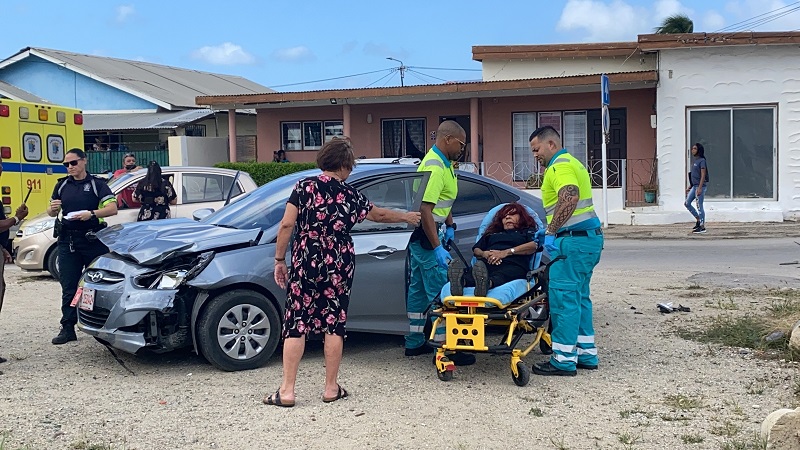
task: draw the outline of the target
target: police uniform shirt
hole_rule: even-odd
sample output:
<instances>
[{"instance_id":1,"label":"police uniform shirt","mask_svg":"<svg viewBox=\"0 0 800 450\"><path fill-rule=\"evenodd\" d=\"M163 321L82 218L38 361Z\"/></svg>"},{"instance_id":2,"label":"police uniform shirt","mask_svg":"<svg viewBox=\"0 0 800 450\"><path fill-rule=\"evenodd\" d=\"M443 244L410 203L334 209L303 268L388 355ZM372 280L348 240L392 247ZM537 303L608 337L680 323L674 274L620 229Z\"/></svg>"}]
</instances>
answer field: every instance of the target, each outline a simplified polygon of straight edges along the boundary
<instances>
[{"instance_id":1,"label":"police uniform shirt","mask_svg":"<svg viewBox=\"0 0 800 450\"><path fill-rule=\"evenodd\" d=\"M83 180L75 180L71 175L56 184L52 197L53 200L61 200L62 213L63 217L72 212L85 210L89 211L96 211L116 197L105 181L88 174ZM100 223L96 217L86 221L62 219L62 226L64 230L92 230L98 228ZM96 195L91 182L93 177L97 193ZM63 188L60 186L64 183Z\"/></svg>"}]
</instances>

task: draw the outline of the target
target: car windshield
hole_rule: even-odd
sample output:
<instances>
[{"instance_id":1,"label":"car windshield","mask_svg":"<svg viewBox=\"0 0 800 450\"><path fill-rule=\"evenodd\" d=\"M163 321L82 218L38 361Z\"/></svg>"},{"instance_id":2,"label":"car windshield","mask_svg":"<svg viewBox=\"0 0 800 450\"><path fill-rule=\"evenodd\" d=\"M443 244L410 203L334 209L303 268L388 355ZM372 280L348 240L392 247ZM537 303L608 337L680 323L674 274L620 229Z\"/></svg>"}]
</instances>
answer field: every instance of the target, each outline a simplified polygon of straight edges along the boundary
<instances>
[{"instance_id":1,"label":"car windshield","mask_svg":"<svg viewBox=\"0 0 800 450\"><path fill-rule=\"evenodd\" d=\"M115 179L108 181L108 184L113 193L115 191L115 187L120 186L124 186L127 182L135 177L138 171L130 172L126 173Z\"/></svg>"},{"instance_id":2,"label":"car windshield","mask_svg":"<svg viewBox=\"0 0 800 450\"><path fill-rule=\"evenodd\" d=\"M283 216L286 202L297 181L303 178L319 172L318 170L309 170L286 175L270 182L210 215L202 220L203 223L240 229L250 229L259 228L265 231L279 223Z\"/></svg>"}]
</instances>

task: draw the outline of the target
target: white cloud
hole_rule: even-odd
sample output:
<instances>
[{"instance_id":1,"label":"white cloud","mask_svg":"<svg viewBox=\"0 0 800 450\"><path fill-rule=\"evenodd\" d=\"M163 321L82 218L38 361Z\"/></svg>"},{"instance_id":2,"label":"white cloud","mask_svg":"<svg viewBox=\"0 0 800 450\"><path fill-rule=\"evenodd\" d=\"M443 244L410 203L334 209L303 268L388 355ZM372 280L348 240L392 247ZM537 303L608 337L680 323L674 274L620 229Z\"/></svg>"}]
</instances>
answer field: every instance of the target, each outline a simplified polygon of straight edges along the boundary
<instances>
[{"instance_id":1,"label":"white cloud","mask_svg":"<svg viewBox=\"0 0 800 450\"><path fill-rule=\"evenodd\" d=\"M705 13L702 22L702 29L699 29L699 27L695 26L695 31L713 32L722 28L725 26L726 22L725 18L720 14L714 10L710 10Z\"/></svg>"},{"instance_id":2,"label":"white cloud","mask_svg":"<svg viewBox=\"0 0 800 450\"><path fill-rule=\"evenodd\" d=\"M312 61L316 59L316 58L312 51L307 46L297 46L276 50L272 55L276 60L287 62L297 62Z\"/></svg>"},{"instance_id":3,"label":"white cloud","mask_svg":"<svg viewBox=\"0 0 800 450\"><path fill-rule=\"evenodd\" d=\"M116 21L121 23L126 21L130 18L135 15L135 8L131 5L121 5L116 8Z\"/></svg>"},{"instance_id":4,"label":"white cloud","mask_svg":"<svg viewBox=\"0 0 800 450\"><path fill-rule=\"evenodd\" d=\"M192 52L192 57L196 59L202 60L215 65L238 65L242 64L246 65L255 63L255 58L244 50L241 46L228 42L215 46L205 46Z\"/></svg>"},{"instance_id":5,"label":"white cloud","mask_svg":"<svg viewBox=\"0 0 800 450\"><path fill-rule=\"evenodd\" d=\"M634 7L622 0L614 0L610 2L595 0L568 0L555 29L562 31L583 30L587 32L586 41L631 41L636 39L638 33L648 32L648 12L643 8Z\"/></svg>"},{"instance_id":6,"label":"white cloud","mask_svg":"<svg viewBox=\"0 0 800 450\"><path fill-rule=\"evenodd\" d=\"M693 10L685 6L678 0L658 0L655 5L655 12L656 10L655 19L660 20L678 14L684 14L692 18Z\"/></svg>"},{"instance_id":7,"label":"white cloud","mask_svg":"<svg viewBox=\"0 0 800 450\"><path fill-rule=\"evenodd\" d=\"M800 29L800 11L791 11L796 5L789 7L790 3L785 1L777 0L735 0L727 3L725 9L732 17L731 24L743 21L749 21L744 24L736 25L733 29L748 31L788 31ZM761 20L770 20L762 24Z\"/></svg>"}]
</instances>

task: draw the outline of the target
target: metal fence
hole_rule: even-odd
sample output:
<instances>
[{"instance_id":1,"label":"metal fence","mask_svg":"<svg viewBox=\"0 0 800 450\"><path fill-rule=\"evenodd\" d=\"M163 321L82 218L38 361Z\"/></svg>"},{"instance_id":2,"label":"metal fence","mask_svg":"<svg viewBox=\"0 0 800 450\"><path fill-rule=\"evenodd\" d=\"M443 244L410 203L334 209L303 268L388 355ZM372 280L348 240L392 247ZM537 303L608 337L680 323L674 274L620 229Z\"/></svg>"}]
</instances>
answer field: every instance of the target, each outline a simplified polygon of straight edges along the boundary
<instances>
[{"instance_id":1,"label":"metal fence","mask_svg":"<svg viewBox=\"0 0 800 450\"><path fill-rule=\"evenodd\" d=\"M645 196L643 186L653 183L657 178L654 174L655 170L654 159L610 159L606 160L607 170L607 188L622 188L625 198L625 206L643 206L650 205L657 201L647 202ZM533 173L528 179L519 179L518 173L531 173L527 163L511 162L483 162L477 166L473 163L461 163L458 169L481 173L486 176L521 189L540 189L543 178L543 173ZM601 188L603 179L602 174L602 161L592 160L586 166L590 174L593 188Z\"/></svg>"},{"instance_id":2,"label":"metal fence","mask_svg":"<svg viewBox=\"0 0 800 450\"><path fill-rule=\"evenodd\" d=\"M169 154L168 150L145 150L132 152L126 151L111 150L109 151L87 151L87 172L94 174L99 174L112 172L117 170L123 168L123 164L124 154L132 153L136 156L137 164L144 167L152 160L156 161L159 165L164 166L169 165Z\"/></svg>"}]
</instances>

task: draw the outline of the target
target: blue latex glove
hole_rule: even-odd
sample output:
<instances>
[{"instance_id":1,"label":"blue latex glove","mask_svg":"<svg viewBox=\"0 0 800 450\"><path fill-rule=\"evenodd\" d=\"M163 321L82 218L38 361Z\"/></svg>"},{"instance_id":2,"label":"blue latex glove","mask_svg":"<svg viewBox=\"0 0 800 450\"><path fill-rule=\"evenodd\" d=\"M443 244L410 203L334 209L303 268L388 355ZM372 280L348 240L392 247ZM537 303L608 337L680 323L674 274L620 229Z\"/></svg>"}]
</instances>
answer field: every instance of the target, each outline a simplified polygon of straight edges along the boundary
<instances>
[{"instance_id":1,"label":"blue latex glove","mask_svg":"<svg viewBox=\"0 0 800 450\"><path fill-rule=\"evenodd\" d=\"M447 268L449 262L452 258L449 253L444 249L442 245L438 245L434 250L437 261L440 267Z\"/></svg>"},{"instance_id":2,"label":"blue latex glove","mask_svg":"<svg viewBox=\"0 0 800 450\"><path fill-rule=\"evenodd\" d=\"M445 240L444 244L448 244L451 241L455 242L454 241L454 235L455 231L453 228L447 227L445 229L445 235L444 233Z\"/></svg>"},{"instance_id":3,"label":"blue latex glove","mask_svg":"<svg viewBox=\"0 0 800 450\"><path fill-rule=\"evenodd\" d=\"M543 228L538 230L535 234L534 239L536 243L540 246L543 246L544 244L546 230L547 229Z\"/></svg>"},{"instance_id":4,"label":"blue latex glove","mask_svg":"<svg viewBox=\"0 0 800 450\"><path fill-rule=\"evenodd\" d=\"M556 236L554 235L545 235L544 243L544 247L548 252L548 253L552 254L557 251L558 251L558 247L555 244Z\"/></svg>"}]
</instances>

